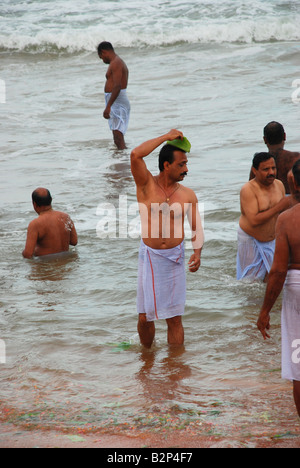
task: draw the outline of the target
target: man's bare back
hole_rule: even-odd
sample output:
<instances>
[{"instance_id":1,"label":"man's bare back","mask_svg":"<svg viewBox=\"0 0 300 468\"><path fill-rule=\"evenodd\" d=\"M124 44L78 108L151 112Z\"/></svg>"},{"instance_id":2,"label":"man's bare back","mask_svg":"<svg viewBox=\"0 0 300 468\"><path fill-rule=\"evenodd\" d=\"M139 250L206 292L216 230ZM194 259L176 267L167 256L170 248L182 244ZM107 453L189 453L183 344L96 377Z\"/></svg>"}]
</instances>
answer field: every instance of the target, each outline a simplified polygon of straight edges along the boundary
<instances>
[{"instance_id":1,"label":"man's bare back","mask_svg":"<svg viewBox=\"0 0 300 468\"><path fill-rule=\"evenodd\" d=\"M288 181L288 174L291 169L296 161L300 160L300 153L288 151L284 149L280 149L273 152L276 161L277 169L277 178L283 182L287 194L291 193Z\"/></svg>"},{"instance_id":2,"label":"man's bare back","mask_svg":"<svg viewBox=\"0 0 300 468\"><path fill-rule=\"evenodd\" d=\"M73 222L69 216L65 213L53 210L51 205L39 206L34 202L33 203L35 211L38 213L39 217L31 222L28 227L26 245L22 255L26 258L30 258L34 256L42 256L64 252L68 252L70 245L77 246L77 233ZM45 189L37 189L38 192L43 194Z\"/></svg>"},{"instance_id":3,"label":"man's bare back","mask_svg":"<svg viewBox=\"0 0 300 468\"><path fill-rule=\"evenodd\" d=\"M288 181L288 174L294 165L300 158L300 153L288 151L284 149L286 142L286 133L282 125L282 124L273 121L266 125L264 129L264 141L267 146L269 151L275 158L277 169L277 178L283 182L285 188L286 194L290 194L290 189Z\"/></svg>"},{"instance_id":4,"label":"man's bare back","mask_svg":"<svg viewBox=\"0 0 300 468\"><path fill-rule=\"evenodd\" d=\"M300 217L300 204L298 203L293 207L289 210L285 212L280 215L280 227L285 234L286 235L289 248L290 257L289 262L289 269L293 269L300 270L300 239L298 229L299 231Z\"/></svg>"}]
</instances>

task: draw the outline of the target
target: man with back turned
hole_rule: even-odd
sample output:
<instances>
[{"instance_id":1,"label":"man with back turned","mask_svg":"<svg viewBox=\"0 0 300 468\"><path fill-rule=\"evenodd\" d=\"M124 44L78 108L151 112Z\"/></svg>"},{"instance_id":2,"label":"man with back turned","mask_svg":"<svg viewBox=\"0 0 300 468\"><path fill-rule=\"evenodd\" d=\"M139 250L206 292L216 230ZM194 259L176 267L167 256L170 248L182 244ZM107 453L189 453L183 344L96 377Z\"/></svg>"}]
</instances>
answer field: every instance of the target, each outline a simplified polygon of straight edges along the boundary
<instances>
[{"instance_id":1,"label":"man with back turned","mask_svg":"<svg viewBox=\"0 0 300 468\"><path fill-rule=\"evenodd\" d=\"M299 417L300 415L300 305L300 239L299 235L300 217L300 160L293 167L293 173L291 185L293 194L294 206L279 216L276 228L276 246L273 265L270 273L264 301L257 324L258 328L265 339L270 338L269 332L270 326L270 313L283 288L284 290L282 305L282 317L281 321L282 335L281 345L282 347L282 378L293 381L294 393L294 398Z\"/></svg>"},{"instance_id":2,"label":"man with back turned","mask_svg":"<svg viewBox=\"0 0 300 468\"><path fill-rule=\"evenodd\" d=\"M53 210L52 205L52 198L49 190L42 188L37 188L32 194L32 201L34 209L39 216L29 224L27 234L27 239L25 248L22 254L24 258L31 258L34 256L42 256L60 253L69 251L69 245L73 246L77 245L77 233L73 222L69 216L65 213Z\"/></svg>"},{"instance_id":3,"label":"man with back turned","mask_svg":"<svg viewBox=\"0 0 300 468\"><path fill-rule=\"evenodd\" d=\"M285 188L286 194L291 194L290 189L288 181L288 174L291 169L296 162L300 159L300 152L295 152L289 151L285 149L286 139L286 133L283 125L276 121L272 121L267 124L264 128L263 134L263 138L265 143L268 148L270 154L274 156L276 162L277 172L277 178L283 182ZM255 176L252 169L250 176L252 180Z\"/></svg>"}]
</instances>

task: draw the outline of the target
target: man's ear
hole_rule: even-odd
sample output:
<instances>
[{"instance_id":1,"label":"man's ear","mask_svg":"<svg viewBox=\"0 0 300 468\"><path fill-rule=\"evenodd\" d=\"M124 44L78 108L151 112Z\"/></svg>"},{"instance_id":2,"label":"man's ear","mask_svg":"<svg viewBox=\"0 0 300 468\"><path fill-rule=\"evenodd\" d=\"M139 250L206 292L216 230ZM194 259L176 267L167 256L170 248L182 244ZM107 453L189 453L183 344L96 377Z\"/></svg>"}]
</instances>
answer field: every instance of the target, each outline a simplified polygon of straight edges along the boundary
<instances>
[{"instance_id":1,"label":"man's ear","mask_svg":"<svg viewBox=\"0 0 300 468\"><path fill-rule=\"evenodd\" d=\"M253 173L255 178L256 176L258 171L252 166L251 170Z\"/></svg>"},{"instance_id":2,"label":"man's ear","mask_svg":"<svg viewBox=\"0 0 300 468\"><path fill-rule=\"evenodd\" d=\"M164 170L168 170L170 166L170 163L167 161L165 161L164 164Z\"/></svg>"}]
</instances>

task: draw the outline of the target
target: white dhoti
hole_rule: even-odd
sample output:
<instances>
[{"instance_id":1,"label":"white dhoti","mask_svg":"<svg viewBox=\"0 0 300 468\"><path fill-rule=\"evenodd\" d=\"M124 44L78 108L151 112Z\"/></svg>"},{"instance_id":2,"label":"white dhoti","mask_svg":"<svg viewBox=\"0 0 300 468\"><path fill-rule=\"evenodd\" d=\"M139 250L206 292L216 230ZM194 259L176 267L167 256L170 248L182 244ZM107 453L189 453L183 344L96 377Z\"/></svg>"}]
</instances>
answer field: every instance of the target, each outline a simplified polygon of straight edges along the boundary
<instances>
[{"instance_id":1,"label":"white dhoti","mask_svg":"<svg viewBox=\"0 0 300 468\"><path fill-rule=\"evenodd\" d=\"M238 242L237 265L237 279L240 280L244 279L255 280L264 280L267 274L271 269L274 257L275 249L275 240L270 242L260 242L246 233L239 226L238 231Z\"/></svg>"},{"instance_id":2,"label":"white dhoti","mask_svg":"<svg viewBox=\"0 0 300 468\"><path fill-rule=\"evenodd\" d=\"M300 381L300 270L290 270L287 275L283 293L282 314L281 326L282 328L282 377L283 379Z\"/></svg>"},{"instance_id":3,"label":"white dhoti","mask_svg":"<svg viewBox=\"0 0 300 468\"><path fill-rule=\"evenodd\" d=\"M147 321L151 321L170 318L184 314L186 295L186 279L184 257L184 242L172 249L164 249L156 250L146 246L142 240L139 255L138 291L137 294L137 313L146 313Z\"/></svg>"},{"instance_id":4,"label":"white dhoti","mask_svg":"<svg viewBox=\"0 0 300 468\"><path fill-rule=\"evenodd\" d=\"M130 103L128 98L126 89L122 89L117 98L111 107L110 117L108 121L111 131L116 130L120 131L124 136L128 128L130 113ZM107 106L109 100L111 96L111 93L105 93L105 101Z\"/></svg>"}]
</instances>

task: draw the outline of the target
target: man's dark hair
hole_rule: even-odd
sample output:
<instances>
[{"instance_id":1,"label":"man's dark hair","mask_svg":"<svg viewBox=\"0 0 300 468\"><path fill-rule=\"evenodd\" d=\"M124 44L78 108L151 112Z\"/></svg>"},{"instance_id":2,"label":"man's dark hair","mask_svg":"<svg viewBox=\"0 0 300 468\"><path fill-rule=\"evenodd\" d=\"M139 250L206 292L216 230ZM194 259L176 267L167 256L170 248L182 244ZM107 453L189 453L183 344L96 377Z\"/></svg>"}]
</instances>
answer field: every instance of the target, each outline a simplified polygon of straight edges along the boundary
<instances>
[{"instance_id":1,"label":"man's dark hair","mask_svg":"<svg viewBox=\"0 0 300 468\"><path fill-rule=\"evenodd\" d=\"M99 55L102 50L107 50L114 51L114 49L111 43L109 42L104 41L102 42L98 45L98 53Z\"/></svg>"},{"instance_id":2,"label":"man's dark hair","mask_svg":"<svg viewBox=\"0 0 300 468\"><path fill-rule=\"evenodd\" d=\"M159 168L160 172L163 172L164 170L164 164L165 162L169 162L171 165L174 161L174 151L182 151L172 145L167 144L163 146L159 154Z\"/></svg>"},{"instance_id":3,"label":"man's dark hair","mask_svg":"<svg viewBox=\"0 0 300 468\"><path fill-rule=\"evenodd\" d=\"M38 207L49 206L50 206L52 202L52 198L50 193L49 190L46 190L47 194L46 196L42 196L40 195L38 190L35 190L32 194L32 200Z\"/></svg>"},{"instance_id":4,"label":"man's dark hair","mask_svg":"<svg viewBox=\"0 0 300 468\"><path fill-rule=\"evenodd\" d=\"M254 155L253 162L252 164L255 169L258 170L261 163L264 162L265 162L272 158L276 159L275 158L271 153L261 152L262 153L257 153Z\"/></svg>"},{"instance_id":5,"label":"man's dark hair","mask_svg":"<svg viewBox=\"0 0 300 468\"><path fill-rule=\"evenodd\" d=\"M274 145L279 144L283 141L285 140L285 132L284 128L280 123L273 121L266 125L264 129L264 136L266 140L270 145Z\"/></svg>"},{"instance_id":6,"label":"man's dark hair","mask_svg":"<svg viewBox=\"0 0 300 468\"><path fill-rule=\"evenodd\" d=\"M292 169L293 174L296 182L297 186L300 187L300 160L297 160Z\"/></svg>"}]
</instances>

